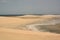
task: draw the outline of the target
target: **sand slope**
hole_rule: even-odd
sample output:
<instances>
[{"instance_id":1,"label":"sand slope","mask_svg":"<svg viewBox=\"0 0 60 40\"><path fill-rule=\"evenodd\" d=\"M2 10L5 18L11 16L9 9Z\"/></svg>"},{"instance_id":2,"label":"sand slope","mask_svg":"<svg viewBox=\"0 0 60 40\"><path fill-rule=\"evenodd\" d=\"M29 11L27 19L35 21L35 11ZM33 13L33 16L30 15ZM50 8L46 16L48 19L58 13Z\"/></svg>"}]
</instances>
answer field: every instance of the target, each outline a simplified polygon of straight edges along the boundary
<instances>
[{"instance_id":1,"label":"sand slope","mask_svg":"<svg viewBox=\"0 0 60 40\"><path fill-rule=\"evenodd\" d=\"M33 19L31 19L27 18L29 19L25 19L18 17L0 17L0 40L60 40L60 34L51 33L45 32L36 32L24 30L12 29L16 27L21 27L19 26L23 25L35 22L40 20L40 21L46 20L53 17L48 16L50 17L46 16L43 16L45 17L41 17L41 20L40 18L36 19L31 18Z\"/></svg>"},{"instance_id":2,"label":"sand slope","mask_svg":"<svg viewBox=\"0 0 60 40\"><path fill-rule=\"evenodd\" d=\"M60 35L58 34L47 33L41 32L34 32L28 31L18 30L10 29L0 28L0 40L60 40Z\"/></svg>"},{"instance_id":3,"label":"sand slope","mask_svg":"<svg viewBox=\"0 0 60 40\"><path fill-rule=\"evenodd\" d=\"M0 27L13 28L20 27L21 25L25 25L39 20L40 19L25 19L18 17L0 17Z\"/></svg>"}]
</instances>

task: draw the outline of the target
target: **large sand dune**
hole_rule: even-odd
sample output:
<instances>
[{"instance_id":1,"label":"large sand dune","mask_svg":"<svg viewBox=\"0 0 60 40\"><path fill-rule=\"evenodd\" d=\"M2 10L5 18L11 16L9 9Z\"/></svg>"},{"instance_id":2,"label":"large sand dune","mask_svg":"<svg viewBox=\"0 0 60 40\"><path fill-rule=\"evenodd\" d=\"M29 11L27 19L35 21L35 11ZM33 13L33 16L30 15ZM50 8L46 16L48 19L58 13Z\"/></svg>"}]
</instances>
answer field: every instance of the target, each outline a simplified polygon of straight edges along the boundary
<instances>
[{"instance_id":1,"label":"large sand dune","mask_svg":"<svg viewBox=\"0 0 60 40\"><path fill-rule=\"evenodd\" d=\"M53 33L49 32L41 32L37 31L37 32L26 30L26 27L24 26L29 25L39 22L41 22L51 20L55 18L55 15L48 15L40 16L36 16L30 15L32 16L28 15L25 15L27 16L23 16L11 17L2 17L1 15L0 20L0 40L60 40L60 34ZM23 29L25 30L20 30ZM60 16L59 17L60 19ZM59 28L60 28L60 27L59 26Z\"/></svg>"}]
</instances>

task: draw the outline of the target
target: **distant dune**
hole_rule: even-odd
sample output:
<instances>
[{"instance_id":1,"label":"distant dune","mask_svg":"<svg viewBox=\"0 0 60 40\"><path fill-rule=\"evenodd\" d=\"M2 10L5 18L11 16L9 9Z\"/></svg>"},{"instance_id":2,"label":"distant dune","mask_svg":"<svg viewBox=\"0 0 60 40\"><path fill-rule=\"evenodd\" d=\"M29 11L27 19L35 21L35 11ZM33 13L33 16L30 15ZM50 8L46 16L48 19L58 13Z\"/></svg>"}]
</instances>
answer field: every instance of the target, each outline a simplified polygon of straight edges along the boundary
<instances>
[{"instance_id":1,"label":"distant dune","mask_svg":"<svg viewBox=\"0 0 60 40\"><path fill-rule=\"evenodd\" d=\"M8 16L10 17L0 16L0 40L60 40L60 15L44 15L40 16L36 15L38 16L34 15L26 15L22 16L10 16L12 17ZM56 35L56 33L57 33L57 34Z\"/></svg>"}]
</instances>

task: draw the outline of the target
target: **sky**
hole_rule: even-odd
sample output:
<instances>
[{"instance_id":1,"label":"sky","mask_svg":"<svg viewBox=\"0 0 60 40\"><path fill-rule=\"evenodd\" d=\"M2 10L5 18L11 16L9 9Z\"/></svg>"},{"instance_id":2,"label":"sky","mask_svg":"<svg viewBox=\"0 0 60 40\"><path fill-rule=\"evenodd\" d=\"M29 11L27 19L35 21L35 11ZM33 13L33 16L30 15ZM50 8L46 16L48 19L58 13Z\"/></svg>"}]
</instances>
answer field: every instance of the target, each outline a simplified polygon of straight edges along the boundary
<instances>
[{"instance_id":1,"label":"sky","mask_svg":"<svg viewBox=\"0 0 60 40\"><path fill-rule=\"evenodd\" d=\"M51 14L49 13L54 14L56 13L57 15L59 13L60 15L60 0L0 0L0 14L46 14L44 13Z\"/></svg>"}]
</instances>

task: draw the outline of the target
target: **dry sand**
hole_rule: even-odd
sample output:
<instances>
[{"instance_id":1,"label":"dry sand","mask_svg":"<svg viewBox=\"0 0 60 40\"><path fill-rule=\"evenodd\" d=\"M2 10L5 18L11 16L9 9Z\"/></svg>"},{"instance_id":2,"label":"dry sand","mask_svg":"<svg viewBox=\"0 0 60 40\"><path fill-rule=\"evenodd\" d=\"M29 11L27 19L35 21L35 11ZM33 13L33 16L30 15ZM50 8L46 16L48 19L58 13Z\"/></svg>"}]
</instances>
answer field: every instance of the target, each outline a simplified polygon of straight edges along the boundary
<instances>
[{"instance_id":1,"label":"dry sand","mask_svg":"<svg viewBox=\"0 0 60 40\"><path fill-rule=\"evenodd\" d=\"M0 28L0 40L60 40L60 34L55 34L42 32L34 32L28 31L18 30L10 29Z\"/></svg>"},{"instance_id":2,"label":"dry sand","mask_svg":"<svg viewBox=\"0 0 60 40\"><path fill-rule=\"evenodd\" d=\"M57 34L45 32L36 32L24 30L13 29L5 28L8 27L13 27L13 28L18 25L22 25L34 22L39 20L41 19L25 19L18 17L0 17L0 40L60 40L60 34ZM45 19L49 19L45 17L46 18L44 18L41 20Z\"/></svg>"}]
</instances>

